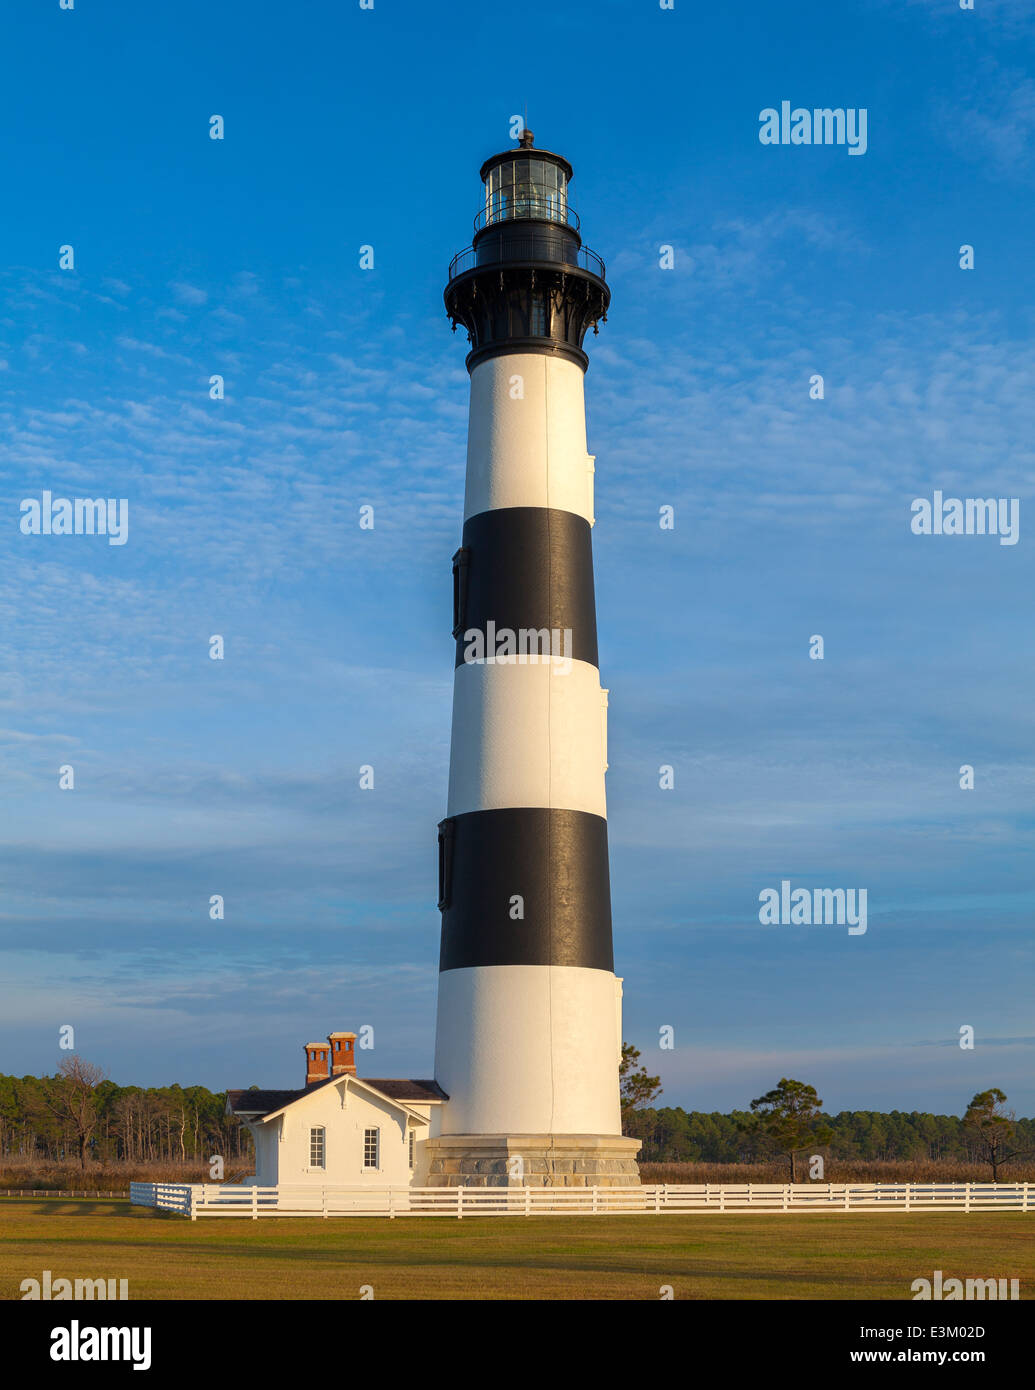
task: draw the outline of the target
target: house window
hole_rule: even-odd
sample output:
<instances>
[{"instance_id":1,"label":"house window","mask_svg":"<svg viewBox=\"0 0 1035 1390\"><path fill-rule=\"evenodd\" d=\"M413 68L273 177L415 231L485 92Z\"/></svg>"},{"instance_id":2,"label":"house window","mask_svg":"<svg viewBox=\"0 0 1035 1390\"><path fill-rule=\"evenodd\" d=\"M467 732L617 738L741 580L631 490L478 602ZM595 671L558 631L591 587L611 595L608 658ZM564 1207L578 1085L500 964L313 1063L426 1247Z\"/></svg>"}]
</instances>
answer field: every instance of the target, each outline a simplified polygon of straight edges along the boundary
<instances>
[{"instance_id":1,"label":"house window","mask_svg":"<svg viewBox=\"0 0 1035 1390\"><path fill-rule=\"evenodd\" d=\"M379 1128L369 1128L364 1130L364 1168L379 1168Z\"/></svg>"},{"instance_id":2,"label":"house window","mask_svg":"<svg viewBox=\"0 0 1035 1390\"><path fill-rule=\"evenodd\" d=\"M408 1139L408 1155L409 1167L412 1171L414 1167L415 1151L415 1140L416 1134L415 1130L410 1129Z\"/></svg>"},{"instance_id":3,"label":"house window","mask_svg":"<svg viewBox=\"0 0 1035 1390\"><path fill-rule=\"evenodd\" d=\"M325 1127L320 1127L310 1128L310 1168L325 1169Z\"/></svg>"}]
</instances>

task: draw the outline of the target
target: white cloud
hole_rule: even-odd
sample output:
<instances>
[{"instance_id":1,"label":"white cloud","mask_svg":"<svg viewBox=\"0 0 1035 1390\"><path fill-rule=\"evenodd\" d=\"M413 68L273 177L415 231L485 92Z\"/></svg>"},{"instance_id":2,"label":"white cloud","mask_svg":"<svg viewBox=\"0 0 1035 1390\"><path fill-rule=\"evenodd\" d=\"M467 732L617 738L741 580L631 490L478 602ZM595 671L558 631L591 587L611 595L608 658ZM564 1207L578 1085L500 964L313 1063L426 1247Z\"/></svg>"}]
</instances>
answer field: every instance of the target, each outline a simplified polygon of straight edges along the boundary
<instances>
[{"instance_id":1,"label":"white cloud","mask_svg":"<svg viewBox=\"0 0 1035 1390\"><path fill-rule=\"evenodd\" d=\"M170 282L170 287L180 302L191 306L199 306L205 304L209 297L207 292L187 282L179 281Z\"/></svg>"}]
</instances>

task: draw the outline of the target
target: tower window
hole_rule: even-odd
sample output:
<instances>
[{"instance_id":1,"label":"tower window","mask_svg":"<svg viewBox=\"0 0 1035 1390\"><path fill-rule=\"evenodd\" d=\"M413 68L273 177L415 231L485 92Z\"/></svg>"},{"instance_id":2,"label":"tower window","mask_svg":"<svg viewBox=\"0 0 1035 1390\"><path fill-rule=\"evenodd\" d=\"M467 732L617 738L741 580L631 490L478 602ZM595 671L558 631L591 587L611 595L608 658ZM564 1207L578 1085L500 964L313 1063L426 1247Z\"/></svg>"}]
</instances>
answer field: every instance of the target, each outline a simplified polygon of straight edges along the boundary
<instances>
[{"instance_id":1,"label":"tower window","mask_svg":"<svg viewBox=\"0 0 1035 1390\"><path fill-rule=\"evenodd\" d=\"M460 547L452 558L453 589L453 622L452 635L457 639L463 631L465 625L470 551L468 547Z\"/></svg>"},{"instance_id":2,"label":"tower window","mask_svg":"<svg viewBox=\"0 0 1035 1390\"><path fill-rule=\"evenodd\" d=\"M379 1168L379 1128L367 1128L364 1132L364 1167L374 1169Z\"/></svg>"},{"instance_id":3,"label":"tower window","mask_svg":"<svg viewBox=\"0 0 1035 1390\"><path fill-rule=\"evenodd\" d=\"M325 1127L320 1127L310 1128L310 1168L325 1169Z\"/></svg>"},{"instance_id":4,"label":"tower window","mask_svg":"<svg viewBox=\"0 0 1035 1390\"><path fill-rule=\"evenodd\" d=\"M545 296L542 292L533 292L531 300L530 317L530 336L547 336L547 331Z\"/></svg>"},{"instance_id":5,"label":"tower window","mask_svg":"<svg viewBox=\"0 0 1035 1390\"><path fill-rule=\"evenodd\" d=\"M450 906L451 899L452 871L453 836L454 822L452 818L447 818L438 824L439 880L439 897L437 906L441 912Z\"/></svg>"}]
</instances>

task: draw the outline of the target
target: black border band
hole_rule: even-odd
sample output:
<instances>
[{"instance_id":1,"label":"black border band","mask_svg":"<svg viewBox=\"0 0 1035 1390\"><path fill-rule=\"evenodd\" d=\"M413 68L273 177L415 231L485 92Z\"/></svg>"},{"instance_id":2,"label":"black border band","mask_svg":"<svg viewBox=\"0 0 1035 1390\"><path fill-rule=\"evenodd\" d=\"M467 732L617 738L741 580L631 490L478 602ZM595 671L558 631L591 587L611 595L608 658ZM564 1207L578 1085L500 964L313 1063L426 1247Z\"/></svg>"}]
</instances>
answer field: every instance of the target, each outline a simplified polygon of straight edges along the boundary
<instances>
[{"instance_id":1,"label":"black border band","mask_svg":"<svg viewBox=\"0 0 1035 1390\"><path fill-rule=\"evenodd\" d=\"M466 813L451 819L447 845L449 890L442 916L440 971L481 966L548 965L593 968L614 972L606 819L590 813L565 809L520 807ZM513 918L515 898L520 896L522 917Z\"/></svg>"},{"instance_id":2,"label":"black border band","mask_svg":"<svg viewBox=\"0 0 1035 1390\"><path fill-rule=\"evenodd\" d=\"M492 357L520 353L534 353L565 358L579 367L584 374L588 371L589 357L582 349L547 338L526 337L509 339L478 347L467 354L465 364L469 374L484 361Z\"/></svg>"},{"instance_id":3,"label":"black border band","mask_svg":"<svg viewBox=\"0 0 1035 1390\"><path fill-rule=\"evenodd\" d=\"M546 629L571 634L569 648L559 653L598 667L598 656L591 537L587 519L561 509L516 507L486 511L469 518L463 527L463 550L467 551L465 602L459 620L455 666L464 665L465 631L481 630L484 644L488 620L494 621L496 630Z\"/></svg>"}]
</instances>

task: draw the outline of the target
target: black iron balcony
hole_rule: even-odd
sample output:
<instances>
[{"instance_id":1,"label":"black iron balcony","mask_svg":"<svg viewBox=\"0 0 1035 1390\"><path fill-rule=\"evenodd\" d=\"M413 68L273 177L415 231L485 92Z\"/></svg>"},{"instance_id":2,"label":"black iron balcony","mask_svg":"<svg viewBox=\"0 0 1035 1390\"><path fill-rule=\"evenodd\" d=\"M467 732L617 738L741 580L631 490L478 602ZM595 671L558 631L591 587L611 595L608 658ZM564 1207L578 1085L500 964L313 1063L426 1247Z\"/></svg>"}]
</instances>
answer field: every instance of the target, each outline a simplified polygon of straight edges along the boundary
<instances>
[{"instance_id":1,"label":"black iron balcony","mask_svg":"<svg viewBox=\"0 0 1035 1390\"><path fill-rule=\"evenodd\" d=\"M457 253L449 263L449 281L475 268L498 263L519 264L523 262L535 263L540 261L539 241L530 237L524 241L520 238L510 238L505 247L483 242L478 247L470 246ZM601 257L587 247L581 247L576 253L574 264L602 280L605 280L605 263Z\"/></svg>"}]
</instances>

